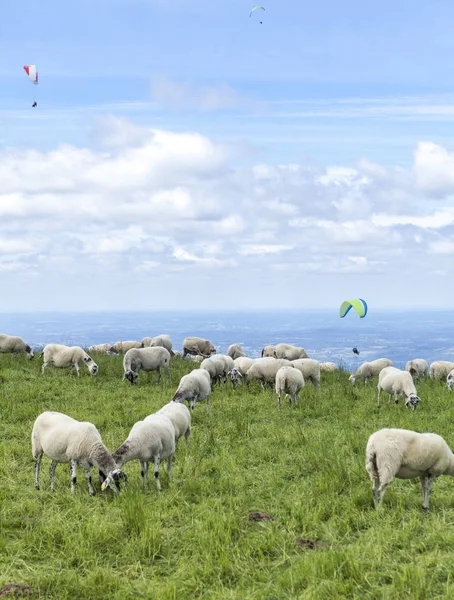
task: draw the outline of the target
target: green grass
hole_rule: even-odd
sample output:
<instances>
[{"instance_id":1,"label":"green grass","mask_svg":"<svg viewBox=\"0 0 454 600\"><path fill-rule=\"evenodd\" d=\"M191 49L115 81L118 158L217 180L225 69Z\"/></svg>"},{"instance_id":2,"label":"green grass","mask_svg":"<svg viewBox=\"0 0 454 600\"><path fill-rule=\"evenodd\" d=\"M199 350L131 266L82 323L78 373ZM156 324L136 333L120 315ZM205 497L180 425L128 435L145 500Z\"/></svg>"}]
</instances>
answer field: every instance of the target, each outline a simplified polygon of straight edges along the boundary
<instances>
[{"instance_id":1,"label":"green grass","mask_svg":"<svg viewBox=\"0 0 454 600\"><path fill-rule=\"evenodd\" d=\"M71 495L68 465L57 467L54 493L49 490L49 459L43 458L39 491L34 490L30 435L35 417L45 410L56 410L95 423L111 452L124 441L132 425L170 400L181 376L193 368L190 362L177 359L171 363L171 384L154 384L154 377L141 374L138 387L122 381L122 357L99 357L100 374L94 379L84 370L79 379L65 371L40 373L41 359L29 360L0 355L0 588L8 583L29 584L42 598L69 599L258 599L417 599L454 597L454 481L443 476L433 485L430 514L424 514L418 480L391 482L380 511L373 511L370 484L364 465L366 439L375 430L387 426L437 432L454 446L454 397L443 382L424 381L417 386L422 402L415 412L389 403L384 395L381 409L376 407L376 384L350 386L347 373L322 374L322 388L317 392L309 383L296 410L285 403L279 413L273 392L261 392L259 386L213 390L211 412L208 418L204 401L193 412L193 429L188 452L182 439L175 455L172 482L168 482L165 460L161 467L162 493L158 493L152 476L143 493L138 463L127 463L128 484L119 496L101 491L97 476L93 477L97 496L89 497L83 470L79 469L76 493ZM275 518L271 521L251 522L247 514L259 510ZM320 542L316 549L300 548L297 538Z\"/></svg>"}]
</instances>

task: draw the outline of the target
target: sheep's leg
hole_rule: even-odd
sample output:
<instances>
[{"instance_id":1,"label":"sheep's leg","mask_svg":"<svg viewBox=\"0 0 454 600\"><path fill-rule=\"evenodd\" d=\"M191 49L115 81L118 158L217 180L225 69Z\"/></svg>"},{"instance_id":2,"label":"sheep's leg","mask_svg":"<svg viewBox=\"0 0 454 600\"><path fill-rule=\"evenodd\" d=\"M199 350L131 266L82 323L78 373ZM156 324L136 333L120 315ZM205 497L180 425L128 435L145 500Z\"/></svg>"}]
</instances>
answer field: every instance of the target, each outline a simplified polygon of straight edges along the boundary
<instances>
[{"instance_id":1,"label":"sheep's leg","mask_svg":"<svg viewBox=\"0 0 454 600\"><path fill-rule=\"evenodd\" d=\"M80 376L80 371L78 363L75 363L75 366L74 364L78 377Z\"/></svg>"},{"instance_id":2,"label":"sheep's leg","mask_svg":"<svg viewBox=\"0 0 454 600\"><path fill-rule=\"evenodd\" d=\"M155 475L158 491L161 491L161 486L159 476L160 456L155 456L154 459L154 477Z\"/></svg>"},{"instance_id":3,"label":"sheep's leg","mask_svg":"<svg viewBox=\"0 0 454 600\"><path fill-rule=\"evenodd\" d=\"M169 456L167 460L168 462L168 477L170 481L172 469L172 456Z\"/></svg>"},{"instance_id":4,"label":"sheep's leg","mask_svg":"<svg viewBox=\"0 0 454 600\"><path fill-rule=\"evenodd\" d=\"M72 460L71 459L69 465L70 463L71 483L71 493L74 493L77 480L76 471L76 461Z\"/></svg>"},{"instance_id":5,"label":"sheep's leg","mask_svg":"<svg viewBox=\"0 0 454 600\"><path fill-rule=\"evenodd\" d=\"M278 397L278 409L281 409L281 393L280 391L277 395Z\"/></svg>"},{"instance_id":6,"label":"sheep's leg","mask_svg":"<svg viewBox=\"0 0 454 600\"><path fill-rule=\"evenodd\" d=\"M394 393L394 399L396 404L398 404L398 395L396 390Z\"/></svg>"},{"instance_id":7,"label":"sheep's leg","mask_svg":"<svg viewBox=\"0 0 454 600\"><path fill-rule=\"evenodd\" d=\"M43 374L45 370L49 363L48 362L44 362L42 366L42 374Z\"/></svg>"},{"instance_id":8,"label":"sheep's leg","mask_svg":"<svg viewBox=\"0 0 454 600\"><path fill-rule=\"evenodd\" d=\"M378 386L378 390L377 401L377 406L380 407L380 402L381 388L382 387Z\"/></svg>"},{"instance_id":9,"label":"sheep's leg","mask_svg":"<svg viewBox=\"0 0 454 600\"><path fill-rule=\"evenodd\" d=\"M92 483L91 471L90 468L86 468L85 470L87 482L88 483L89 493L90 496L94 496L95 494L95 492Z\"/></svg>"},{"instance_id":10,"label":"sheep's leg","mask_svg":"<svg viewBox=\"0 0 454 600\"><path fill-rule=\"evenodd\" d=\"M139 461L141 466L142 485L142 489L145 489L145 485L148 473L148 462L146 461Z\"/></svg>"},{"instance_id":11,"label":"sheep's leg","mask_svg":"<svg viewBox=\"0 0 454 600\"><path fill-rule=\"evenodd\" d=\"M166 368L165 366L165 372L168 382L170 382L170 373L168 365Z\"/></svg>"},{"instance_id":12,"label":"sheep's leg","mask_svg":"<svg viewBox=\"0 0 454 600\"><path fill-rule=\"evenodd\" d=\"M161 378L160 372L160 368L158 368L156 372L156 383L159 384L160 382L160 376Z\"/></svg>"},{"instance_id":13,"label":"sheep's leg","mask_svg":"<svg viewBox=\"0 0 454 600\"><path fill-rule=\"evenodd\" d=\"M189 440L190 432L191 434L191 429L189 429L185 432L185 436L186 448L188 449Z\"/></svg>"},{"instance_id":14,"label":"sheep's leg","mask_svg":"<svg viewBox=\"0 0 454 600\"><path fill-rule=\"evenodd\" d=\"M210 396L208 396L207 399L207 415L211 414L210 413Z\"/></svg>"},{"instance_id":15,"label":"sheep's leg","mask_svg":"<svg viewBox=\"0 0 454 600\"><path fill-rule=\"evenodd\" d=\"M262 380L260 380L261 391L264 391L265 389L265 388L264 384Z\"/></svg>"},{"instance_id":16,"label":"sheep's leg","mask_svg":"<svg viewBox=\"0 0 454 600\"><path fill-rule=\"evenodd\" d=\"M299 392L297 392L294 397L295 406L299 406Z\"/></svg>"},{"instance_id":17,"label":"sheep's leg","mask_svg":"<svg viewBox=\"0 0 454 600\"><path fill-rule=\"evenodd\" d=\"M35 465L35 482L34 484L36 489L39 490L39 474L43 452L44 451L41 451L36 458Z\"/></svg>"},{"instance_id":18,"label":"sheep's leg","mask_svg":"<svg viewBox=\"0 0 454 600\"><path fill-rule=\"evenodd\" d=\"M50 488L52 492L54 488L54 480L57 463L56 461L52 461L51 465L50 466Z\"/></svg>"},{"instance_id":19,"label":"sheep's leg","mask_svg":"<svg viewBox=\"0 0 454 600\"><path fill-rule=\"evenodd\" d=\"M423 508L429 511L429 495L433 484L435 480L435 477L431 475L427 476L429 477L423 476L420 477L423 499Z\"/></svg>"},{"instance_id":20,"label":"sheep's leg","mask_svg":"<svg viewBox=\"0 0 454 600\"><path fill-rule=\"evenodd\" d=\"M99 480L101 484L105 481L106 477L106 476L103 471L99 470Z\"/></svg>"},{"instance_id":21,"label":"sheep's leg","mask_svg":"<svg viewBox=\"0 0 454 600\"><path fill-rule=\"evenodd\" d=\"M374 503L375 505L376 510L383 498L386 489L390 482L385 482L387 483L381 483L376 490L375 495Z\"/></svg>"},{"instance_id":22,"label":"sheep's leg","mask_svg":"<svg viewBox=\"0 0 454 600\"><path fill-rule=\"evenodd\" d=\"M389 393L388 404L392 403L391 402L392 397L392 393Z\"/></svg>"},{"instance_id":23,"label":"sheep's leg","mask_svg":"<svg viewBox=\"0 0 454 600\"><path fill-rule=\"evenodd\" d=\"M380 484L379 478L378 477L374 477L373 479L372 490L374 504L374 508L378 508L379 501L378 492Z\"/></svg>"}]
</instances>

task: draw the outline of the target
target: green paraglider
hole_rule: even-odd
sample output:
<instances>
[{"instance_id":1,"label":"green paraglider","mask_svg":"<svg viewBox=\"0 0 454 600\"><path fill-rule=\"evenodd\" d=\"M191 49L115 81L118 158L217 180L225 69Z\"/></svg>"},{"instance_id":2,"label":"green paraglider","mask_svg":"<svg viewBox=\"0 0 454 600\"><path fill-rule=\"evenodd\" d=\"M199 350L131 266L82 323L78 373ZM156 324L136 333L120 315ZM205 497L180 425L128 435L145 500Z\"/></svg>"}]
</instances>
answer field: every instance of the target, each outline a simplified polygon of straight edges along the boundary
<instances>
[{"instance_id":1,"label":"green paraglider","mask_svg":"<svg viewBox=\"0 0 454 600\"><path fill-rule=\"evenodd\" d=\"M364 318L366 316L368 308L366 303L363 299L357 298L358 299L346 300L341 304L340 309L340 317L344 318L353 307L360 318Z\"/></svg>"}]
</instances>

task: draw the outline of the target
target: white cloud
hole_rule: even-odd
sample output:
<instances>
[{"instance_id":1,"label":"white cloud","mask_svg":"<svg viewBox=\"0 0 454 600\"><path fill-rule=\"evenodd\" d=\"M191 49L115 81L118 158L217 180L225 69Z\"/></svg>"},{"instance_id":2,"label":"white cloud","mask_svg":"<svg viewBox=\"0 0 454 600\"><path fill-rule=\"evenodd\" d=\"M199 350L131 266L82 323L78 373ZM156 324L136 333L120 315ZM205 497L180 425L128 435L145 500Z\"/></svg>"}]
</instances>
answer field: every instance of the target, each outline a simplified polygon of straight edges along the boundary
<instances>
[{"instance_id":1,"label":"white cloud","mask_svg":"<svg viewBox=\"0 0 454 600\"><path fill-rule=\"evenodd\" d=\"M178 83L165 78L159 78L152 82L151 93L151 98L167 108L182 108L206 111L235 108L240 104L240 100L236 92L229 86L224 84L201 86L195 86L187 82Z\"/></svg>"},{"instance_id":2,"label":"white cloud","mask_svg":"<svg viewBox=\"0 0 454 600\"><path fill-rule=\"evenodd\" d=\"M239 254L246 256L263 255L274 254L278 254L284 251L289 250L293 247L292 246L280 245L245 245L240 248Z\"/></svg>"}]
</instances>

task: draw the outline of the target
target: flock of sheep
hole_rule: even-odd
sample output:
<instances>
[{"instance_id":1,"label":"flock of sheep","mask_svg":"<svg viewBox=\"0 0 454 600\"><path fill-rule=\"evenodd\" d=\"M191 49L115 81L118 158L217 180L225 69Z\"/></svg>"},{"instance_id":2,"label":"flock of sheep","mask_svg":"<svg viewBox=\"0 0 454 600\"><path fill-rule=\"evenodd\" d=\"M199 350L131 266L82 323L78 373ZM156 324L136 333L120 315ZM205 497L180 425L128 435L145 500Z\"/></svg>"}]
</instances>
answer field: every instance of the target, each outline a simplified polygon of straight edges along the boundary
<instances>
[{"instance_id":1,"label":"flock of sheep","mask_svg":"<svg viewBox=\"0 0 454 600\"><path fill-rule=\"evenodd\" d=\"M201 364L181 379L171 401L155 413L134 424L126 441L111 455L103 443L96 427L90 422L79 422L66 415L55 412L44 412L36 419L32 434L32 452L35 459L35 486L39 489L39 472L43 453L52 460L50 481L52 489L57 463L69 463L71 470L71 491L75 489L77 463L85 469L90 494L94 494L90 470L92 466L98 469L103 491L108 487L118 492L120 481L128 479L121 469L126 462L136 459L140 462L143 486L146 480L149 462L153 461L157 486L160 491L159 470L160 461L167 458L169 477L171 472L172 458L179 439L184 435L187 443L191 430L191 415L184 401L193 409L198 401L206 400L208 415L210 410L211 385L230 381L234 387L257 379L264 390L266 385L275 389L280 409L285 394L291 404L298 405L300 391L308 380L318 389L321 371L335 371L335 363L321 363L309 357L304 349L288 344L264 347L261 358L248 358L238 344L231 345L225 355L217 354L212 342L196 337L184 339L182 356ZM377 509L386 488L394 477L405 479L420 477L424 508L429 509L429 494L434 480L441 474L454 475L454 455L444 440L439 435L399 429L383 429L370 435L366 449L366 468L372 482L374 504ZM414 409L420 401L415 384L420 377L445 378L449 389L454 389L454 362L436 361L430 365L423 359L409 360L404 370L394 367L389 359L382 358L363 364L350 375L351 384L362 378L366 385L371 378L378 377L378 407L382 390L398 403L399 396L405 397L405 405ZM123 353L123 379L137 385L140 371L155 371L159 383L161 368L169 379L170 358L181 354L172 349L170 336L162 335L137 342L133 341L89 347L89 353ZM70 368L77 371L85 364L92 376L98 373L98 366L87 352L79 346L70 347L59 344L47 344L43 350L43 373L48 365L54 368ZM0 353L25 353L31 360L34 352L21 338L0 333Z\"/></svg>"}]
</instances>

